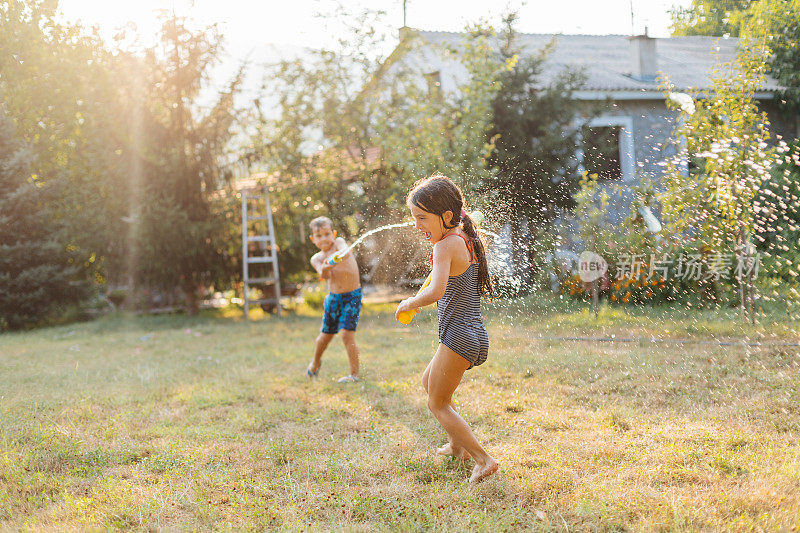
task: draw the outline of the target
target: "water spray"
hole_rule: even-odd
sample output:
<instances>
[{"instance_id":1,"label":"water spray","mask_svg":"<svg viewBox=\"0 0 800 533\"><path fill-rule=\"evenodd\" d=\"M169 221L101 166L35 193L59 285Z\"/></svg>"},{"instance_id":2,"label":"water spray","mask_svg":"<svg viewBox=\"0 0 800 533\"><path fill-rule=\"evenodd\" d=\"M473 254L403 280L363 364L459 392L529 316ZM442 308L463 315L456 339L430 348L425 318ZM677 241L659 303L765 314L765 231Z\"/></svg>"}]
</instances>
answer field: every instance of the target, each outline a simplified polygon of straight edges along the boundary
<instances>
[{"instance_id":1,"label":"water spray","mask_svg":"<svg viewBox=\"0 0 800 533\"><path fill-rule=\"evenodd\" d=\"M367 232L351 244L344 249L333 254L327 261L327 265L333 265L341 262L345 255L351 250L362 242L368 237L383 230L399 227L411 226L415 223L411 221L406 222L386 225L374 229Z\"/></svg>"}]
</instances>

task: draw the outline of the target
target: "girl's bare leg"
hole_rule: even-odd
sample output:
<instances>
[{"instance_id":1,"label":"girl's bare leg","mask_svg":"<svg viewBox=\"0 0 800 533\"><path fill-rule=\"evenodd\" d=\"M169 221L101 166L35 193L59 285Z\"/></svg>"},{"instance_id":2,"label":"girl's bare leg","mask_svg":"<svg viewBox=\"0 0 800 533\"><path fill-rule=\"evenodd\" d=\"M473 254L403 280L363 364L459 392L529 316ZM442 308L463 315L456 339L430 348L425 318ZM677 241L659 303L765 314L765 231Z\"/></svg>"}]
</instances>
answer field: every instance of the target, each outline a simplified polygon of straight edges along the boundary
<instances>
[{"instance_id":1,"label":"girl's bare leg","mask_svg":"<svg viewBox=\"0 0 800 533\"><path fill-rule=\"evenodd\" d=\"M453 448L464 448L476 462L470 481L477 482L495 472L498 468L498 463L481 447L467 423L454 411L452 404L452 395L462 379L464 373L469 366L469 362L444 345L440 344L430 366L430 371L428 375L428 404L429 408L450 437Z\"/></svg>"},{"instance_id":2,"label":"girl's bare leg","mask_svg":"<svg viewBox=\"0 0 800 533\"><path fill-rule=\"evenodd\" d=\"M454 446L452 437L448 433L448 438L449 442L437 449L436 454L447 456L452 456L458 459L465 460L469 460L471 457L469 453L463 448ZM428 386L430 371L433 363L433 359L428 365L422 375L422 384L427 394L429 385ZM450 406L455 412L455 407L451 400Z\"/></svg>"}]
</instances>

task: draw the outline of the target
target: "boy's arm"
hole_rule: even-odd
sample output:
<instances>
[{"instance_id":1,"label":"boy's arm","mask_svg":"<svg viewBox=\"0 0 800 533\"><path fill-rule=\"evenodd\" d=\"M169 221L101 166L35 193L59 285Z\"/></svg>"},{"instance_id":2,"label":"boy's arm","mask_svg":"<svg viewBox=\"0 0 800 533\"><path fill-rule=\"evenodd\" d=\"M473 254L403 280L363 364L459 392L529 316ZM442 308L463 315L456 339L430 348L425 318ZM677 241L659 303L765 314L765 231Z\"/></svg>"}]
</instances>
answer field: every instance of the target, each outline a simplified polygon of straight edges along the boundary
<instances>
[{"instance_id":1,"label":"boy's arm","mask_svg":"<svg viewBox=\"0 0 800 533\"><path fill-rule=\"evenodd\" d=\"M317 252L310 260L312 267L316 270L318 274L321 279L330 279L330 269L329 265L326 265L324 259L322 252Z\"/></svg>"},{"instance_id":2,"label":"boy's arm","mask_svg":"<svg viewBox=\"0 0 800 533\"><path fill-rule=\"evenodd\" d=\"M336 251L337 253L343 250L347 249L348 246L346 242L343 238L339 237L335 240L335 245ZM345 254L341 256L342 259L350 255L351 251L349 250Z\"/></svg>"}]
</instances>

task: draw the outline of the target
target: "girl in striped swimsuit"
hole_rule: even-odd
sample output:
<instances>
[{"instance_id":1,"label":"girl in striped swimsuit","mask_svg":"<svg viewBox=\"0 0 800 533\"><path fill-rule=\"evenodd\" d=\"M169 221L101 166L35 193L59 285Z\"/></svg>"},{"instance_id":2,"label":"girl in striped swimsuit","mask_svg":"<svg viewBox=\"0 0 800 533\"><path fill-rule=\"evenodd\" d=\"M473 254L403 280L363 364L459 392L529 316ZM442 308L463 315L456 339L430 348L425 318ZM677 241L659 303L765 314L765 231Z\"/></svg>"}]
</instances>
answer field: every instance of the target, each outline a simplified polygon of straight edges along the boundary
<instances>
[{"instance_id":1,"label":"girl in striped swimsuit","mask_svg":"<svg viewBox=\"0 0 800 533\"><path fill-rule=\"evenodd\" d=\"M452 396L465 371L484 362L488 354L488 338L480 312L480 299L482 294L491 294L492 290L484 246L477 234L475 226L463 207L464 201L460 189L447 177L437 174L417 182L406 199L416 226L433 245L431 283L415 296L402 301L398 306L397 313L417 309L438 301L439 337L438 349L422 375L422 383L428 395L428 407L447 433L449 442L436 451L442 455L450 455L464 460L472 458L476 463L469 481L478 482L498 470L498 463L481 446L465 421L455 412Z\"/></svg>"}]
</instances>

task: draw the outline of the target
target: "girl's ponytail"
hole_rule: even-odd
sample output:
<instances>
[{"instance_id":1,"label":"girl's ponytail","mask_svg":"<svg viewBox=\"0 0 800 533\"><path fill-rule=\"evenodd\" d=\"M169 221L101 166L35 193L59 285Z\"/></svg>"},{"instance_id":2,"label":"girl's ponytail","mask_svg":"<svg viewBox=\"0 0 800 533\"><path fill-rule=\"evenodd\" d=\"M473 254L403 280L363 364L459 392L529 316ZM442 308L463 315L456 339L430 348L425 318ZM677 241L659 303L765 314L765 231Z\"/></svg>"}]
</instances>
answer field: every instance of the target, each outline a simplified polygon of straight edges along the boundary
<instances>
[{"instance_id":1,"label":"girl's ponytail","mask_svg":"<svg viewBox=\"0 0 800 533\"><path fill-rule=\"evenodd\" d=\"M486 255L486 251L484 243L478 234L476 226L474 222L466 211L462 209L461 216L461 223L463 231L471 241L472 245L478 264L478 287L480 295L486 295L493 297L494 293Z\"/></svg>"}]
</instances>

